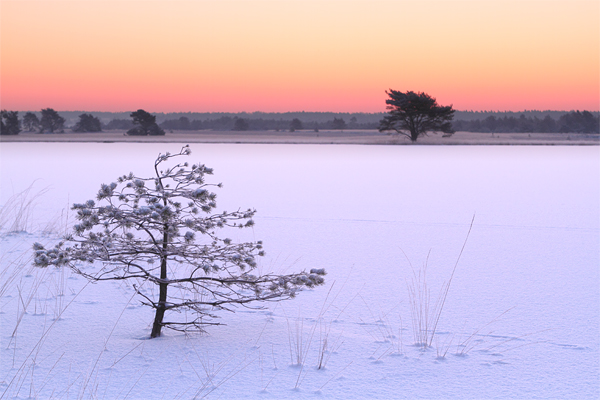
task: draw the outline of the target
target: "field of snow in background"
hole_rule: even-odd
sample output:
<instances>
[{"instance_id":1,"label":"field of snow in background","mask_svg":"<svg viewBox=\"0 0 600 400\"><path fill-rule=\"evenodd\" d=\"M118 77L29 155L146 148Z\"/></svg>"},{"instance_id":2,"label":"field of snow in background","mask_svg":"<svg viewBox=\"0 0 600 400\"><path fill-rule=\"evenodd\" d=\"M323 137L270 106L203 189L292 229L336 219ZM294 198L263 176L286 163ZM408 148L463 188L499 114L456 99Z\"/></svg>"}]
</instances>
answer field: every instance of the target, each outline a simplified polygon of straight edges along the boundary
<instances>
[{"instance_id":1,"label":"field of snow in background","mask_svg":"<svg viewBox=\"0 0 600 400\"><path fill-rule=\"evenodd\" d=\"M257 399L362 398L553 398L594 399L600 396L599 248L600 154L598 147L361 146L277 145L192 145L191 163L199 161L216 170L211 180L225 184L217 193L219 207L226 210L249 207L258 209L255 228L240 232L238 240L264 240L267 256L260 260L262 271L287 272L313 268L327 268L326 285L300 294L295 300L268 304L266 309L221 314L223 326L209 327L206 334L185 335L167 330L161 338L148 340L152 311L140 306L131 288L117 282L91 284L66 270L30 268L32 242L52 243L65 228L68 204L94 198L99 186L131 171L149 177L158 152L179 151L179 144L53 143L1 143L0 148L0 205L32 185L31 196L45 189L22 220L27 232L8 234L9 224L2 213L0 296L0 398L123 399L253 398ZM414 271L423 267L428 255L427 280L433 304L443 283L449 278L474 215L476 220L455 273L432 346L425 350L414 345L408 286Z\"/></svg>"}]
</instances>

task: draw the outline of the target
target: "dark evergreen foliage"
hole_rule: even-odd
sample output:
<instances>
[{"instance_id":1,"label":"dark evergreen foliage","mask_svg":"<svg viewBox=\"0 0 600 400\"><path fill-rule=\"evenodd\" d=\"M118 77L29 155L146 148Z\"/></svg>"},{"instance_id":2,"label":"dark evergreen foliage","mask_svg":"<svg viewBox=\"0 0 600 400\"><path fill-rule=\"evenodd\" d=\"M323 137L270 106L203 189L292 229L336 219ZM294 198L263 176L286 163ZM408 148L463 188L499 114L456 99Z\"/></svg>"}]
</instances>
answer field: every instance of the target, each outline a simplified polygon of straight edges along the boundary
<instances>
[{"instance_id":1,"label":"dark evergreen foliage","mask_svg":"<svg viewBox=\"0 0 600 400\"><path fill-rule=\"evenodd\" d=\"M40 122L40 133L45 133L64 132L65 117L60 116L54 109L49 108L41 110L42 116Z\"/></svg>"},{"instance_id":2,"label":"dark evergreen foliage","mask_svg":"<svg viewBox=\"0 0 600 400\"><path fill-rule=\"evenodd\" d=\"M303 127L302 120L301 122L298 118L294 118L290 123L290 132L294 132L294 131L303 129Z\"/></svg>"},{"instance_id":3,"label":"dark evergreen foliage","mask_svg":"<svg viewBox=\"0 0 600 400\"><path fill-rule=\"evenodd\" d=\"M133 128L133 124L131 120L129 119L113 119L102 127L106 130L111 130L115 129L126 130Z\"/></svg>"},{"instance_id":4,"label":"dark evergreen foliage","mask_svg":"<svg viewBox=\"0 0 600 400\"><path fill-rule=\"evenodd\" d=\"M453 123L454 128L459 131L502 133L525 133L529 132L544 133L600 133L600 126L599 117L594 115L588 111L573 111L562 115L556 120L549 114L540 119L536 116L527 116L523 113L517 118L514 116L506 116L499 118L493 116L489 116L482 120L478 119L470 120L458 120Z\"/></svg>"},{"instance_id":5,"label":"dark evergreen foliage","mask_svg":"<svg viewBox=\"0 0 600 400\"><path fill-rule=\"evenodd\" d=\"M178 119L172 119L166 120L160 124L160 128L171 130L193 130L192 125L187 117L183 116Z\"/></svg>"},{"instance_id":6,"label":"dark evergreen foliage","mask_svg":"<svg viewBox=\"0 0 600 400\"><path fill-rule=\"evenodd\" d=\"M451 106L438 106L436 99L425 93L408 91L405 93L390 89L387 93L390 98L386 100L387 108L389 112L380 123L379 132L390 131L409 137L412 142L416 142L418 138L430 131L440 131L446 133L454 133L451 123L454 115L454 111Z\"/></svg>"},{"instance_id":7,"label":"dark evergreen foliage","mask_svg":"<svg viewBox=\"0 0 600 400\"><path fill-rule=\"evenodd\" d=\"M79 116L79 120L73 128L73 132L98 132L102 131L101 123L98 118L93 116L90 114L82 114Z\"/></svg>"},{"instance_id":8,"label":"dark evergreen foliage","mask_svg":"<svg viewBox=\"0 0 600 400\"><path fill-rule=\"evenodd\" d=\"M157 125L155 116L141 109L140 109L135 112L133 112L129 115L133 118L132 119L134 127L128 130L127 133L129 135L163 135L165 134L164 130Z\"/></svg>"},{"instance_id":9,"label":"dark evergreen foliage","mask_svg":"<svg viewBox=\"0 0 600 400\"><path fill-rule=\"evenodd\" d=\"M559 119L558 124L560 127L560 132L589 133L600 133L600 121L598 117L594 117L589 111L585 111L581 112L577 111L564 115Z\"/></svg>"},{"instance_id":10,"label":"dark evergreen foliage","mask_svg":"<svg viewBox=\"0 0 600 400\"><path fill-rule=\"evenodd\" d=\"M249 127L249 126L245 119L241 118L236 118L238 119L235 119L233 131L247 131Z\"/></svg>"},{"instance_id":11,"label":"dark evergreen foliage","mask_svg":"<svg viewBox=\"0 0 600 400\"><path fill-rule=\"evenodd\" d=\"M331 123L331 129L340 130L342 130L346 128L346 124L343 118L334 118L334 119Z\"/></svg>"},{"instance_id":12,"label":"dark evergreen foliage","mask_svg":"<svg viewBox=\"0 0 600 400\"><path fill-rule=\"evenodd\" d=\"M17 135L21 131L20 126L20 122L18 118L18 111L12 111L2 110L0 113L1 114L0 123L0 135Z\"/></svg>"},{"instance_id":13,"label":"dark evergreen foliage","mask_svg":"<svg viewBox=\"0 0 600 400\"><path fill-rule=\"evenodd\" d=\"M37 115L31 112L28 112L24 115L22 123L23 129L27 132L33 132L39 130L40 126L40 121L37 116Z\"/></svg>"}]
</instances>

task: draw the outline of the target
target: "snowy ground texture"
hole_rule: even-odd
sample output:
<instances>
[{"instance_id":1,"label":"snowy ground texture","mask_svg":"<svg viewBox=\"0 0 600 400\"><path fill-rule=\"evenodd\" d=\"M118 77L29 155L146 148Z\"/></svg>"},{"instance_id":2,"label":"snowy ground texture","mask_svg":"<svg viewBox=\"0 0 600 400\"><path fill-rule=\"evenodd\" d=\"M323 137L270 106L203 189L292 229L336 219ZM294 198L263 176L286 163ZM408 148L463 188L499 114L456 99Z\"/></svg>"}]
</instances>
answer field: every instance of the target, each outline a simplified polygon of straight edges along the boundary
<instances>
[{"instance_id":1,"label":"snowy ground texture","mask_svg":"<svg viewBox=\"0 0 600 400\"><path fill-rule=\"evenodd\" d=\"M31 244L36 241L51 244L66 227L68 204L94 198L101 183L108 183L127 172L149 177L158 152L179 151L179 144L99 143L1 143L1 205L33 184L28 199L45 189L31 204L21 199L2 209L0 292L0 399L148 399L233 398L276 399L454 398L461 399L532 398L593 399L600 397L600 293L599 265L600 153L598 147L364 146L194 144L190 160L215 168L214 182L224 182L217 201L222 209L257 208L254 230L240 233L239 240L264 240L267 256L261 259L261 270L284 273L313 268L327 269L326 285L300 294L295 300L220 315L225 326L209 327L206 334L185 335L166 330L161 338L148 340L153 313L140 305L131 288L117 282L92 284L66 270L31 268ZM430 250L426 278L432 305L451 274L474 214L475 222L451 284L431 348L416 347L409 289L414 271L422 270Z\"/></svg>"}]
</instances>

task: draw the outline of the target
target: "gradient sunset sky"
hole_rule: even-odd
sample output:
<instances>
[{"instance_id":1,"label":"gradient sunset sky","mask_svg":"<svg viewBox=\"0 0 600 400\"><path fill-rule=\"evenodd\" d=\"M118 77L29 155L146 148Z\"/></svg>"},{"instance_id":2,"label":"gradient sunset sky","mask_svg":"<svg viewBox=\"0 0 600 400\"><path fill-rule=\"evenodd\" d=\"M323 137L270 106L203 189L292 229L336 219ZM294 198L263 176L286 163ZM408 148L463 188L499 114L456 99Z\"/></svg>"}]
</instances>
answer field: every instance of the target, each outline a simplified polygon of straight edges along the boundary
<instances>
[{"instance_id":1,"label":"gradient sunset sky","mask_svg":"<svg viewBox=\"0 0 600 400\"><path fill-rule=\"evenodd\" d=\"M424 91L458 110L600 110L600 4L599 0L515 1L495 0L463 1L292 0L190 1L90 0L68 1L1 0L0 15L0 100L2 109L26 111L50 107L61 111L127 111L142 108L152 112L326 111L345 112L385 112L386 89Z\"/></svg>"}]
</instances>

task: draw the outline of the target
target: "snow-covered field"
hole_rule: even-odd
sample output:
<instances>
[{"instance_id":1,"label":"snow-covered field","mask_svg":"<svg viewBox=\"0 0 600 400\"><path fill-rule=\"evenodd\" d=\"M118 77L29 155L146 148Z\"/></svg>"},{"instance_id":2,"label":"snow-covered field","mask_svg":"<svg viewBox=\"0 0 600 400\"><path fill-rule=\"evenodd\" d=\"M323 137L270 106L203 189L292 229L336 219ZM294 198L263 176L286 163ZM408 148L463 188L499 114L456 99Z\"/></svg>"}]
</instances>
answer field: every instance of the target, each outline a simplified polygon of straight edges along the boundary
<instances>
[{"instance_id":1,"label":"snow-covered field","mask_svg":"<svg viewBox=\"0 0 600 400\"><path fill-rule=\"evenodd\" d=\"M52 243L66 227L68 204L94 198L99 186L131 171L149 177L158 152L178 151L181 144L99 143L1 143L0 148L0 205L30 187L29 198L47 188L30 205L22 199L12 203L23 208L3 209L0 266L0 398L115 399L143 399L238 398L275 399L456 398L460 399L527 398L594 399L600 397L600 248L600 154L599 147L370 146L193 144L190 160L215 168L214 181L225 183L218 196L219 207L228 210L251 207L258 209L254 230L240 233L239 240L264 240L267 256L260 259L262 271L289 272L319 267L327 269L326 285L303 292L293 300L265 305L266 309L220 314L226 326L208 327L206 334L186 335L166 330L161 338L148 340L153 311L141 306L132 289L118 282L91 284L66 270L31 268L31 243ZM432 309L444 282L449 280L474 215L473 227L454 275L431 347L415 346L410 290L413 274L427 266L426 280ZM9 233L16 216L26 232Z\"/></svg>"}]
</instances>

